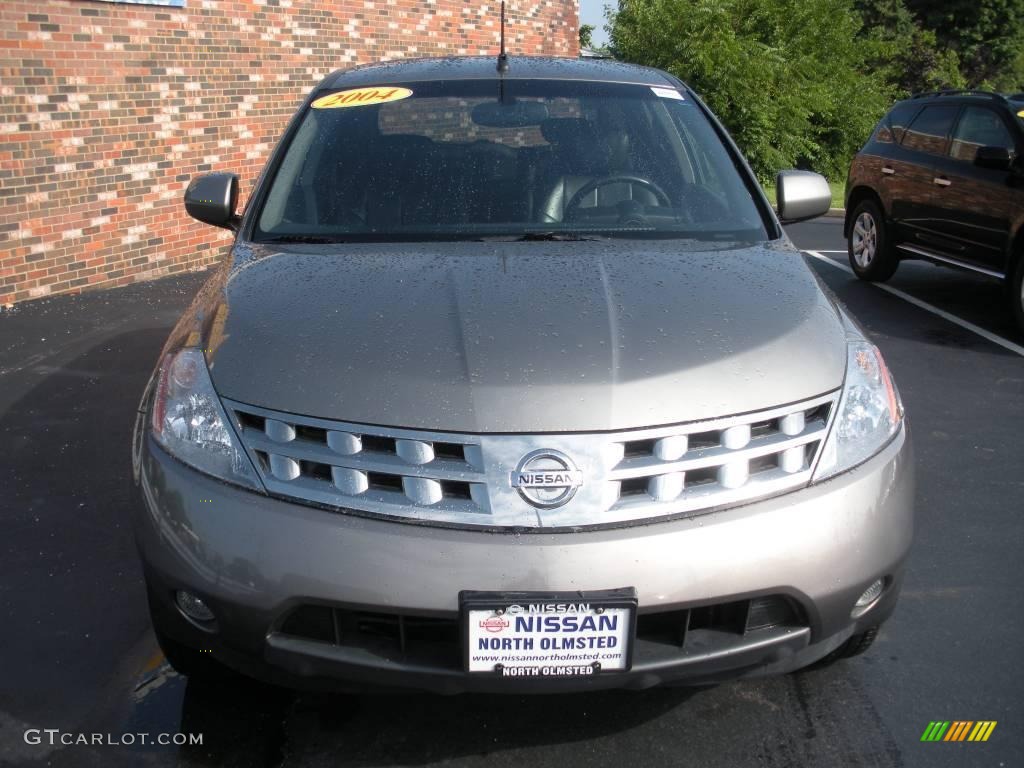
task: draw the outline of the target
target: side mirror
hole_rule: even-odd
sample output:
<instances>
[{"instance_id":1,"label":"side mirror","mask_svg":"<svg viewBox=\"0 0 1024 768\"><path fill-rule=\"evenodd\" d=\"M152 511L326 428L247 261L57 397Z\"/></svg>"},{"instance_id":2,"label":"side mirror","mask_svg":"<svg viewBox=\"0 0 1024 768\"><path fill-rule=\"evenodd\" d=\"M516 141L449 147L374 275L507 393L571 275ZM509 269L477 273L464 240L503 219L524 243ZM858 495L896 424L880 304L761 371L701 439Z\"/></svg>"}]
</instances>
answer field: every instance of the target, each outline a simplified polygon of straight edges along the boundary
<instances>
[{"instance_id":1,"label":"side mirror","mask_svg":"<svg viewBox=\"0 0 1024 768\"><path fill-rule=\"evenodd\" d=\"M807 171L790 170L778 172L776 183L777 211L780 221L785 224L806 220L826 214L830 210L832 197L829 185L825 178L819 174Z\"/></svg>"},{"instance_id":2,"label":"side mirror","mask_svg":"<svg viewBox=\"0 0 1024 768\"><path fill-rule=\"evenodd\" d=\"M974 161L974 164L979 167L997 170L1010 170L1013 160L1008 149L1004 147L996 146L983 146L977 149Z\"/></svg>"},{"instance_id":3,"label":"side mirror","mask_svg":"<svg viewBox=\"0 0 1024 768\"><path fill-rule=\"evenodd\" d=\"M189 215L204 223L233 230L237 228L238 218L235 214L238 195L239 180L236 174L219 172L198 176L192 179L184 193L184 206Z\"/></svg>"}]
</instances>

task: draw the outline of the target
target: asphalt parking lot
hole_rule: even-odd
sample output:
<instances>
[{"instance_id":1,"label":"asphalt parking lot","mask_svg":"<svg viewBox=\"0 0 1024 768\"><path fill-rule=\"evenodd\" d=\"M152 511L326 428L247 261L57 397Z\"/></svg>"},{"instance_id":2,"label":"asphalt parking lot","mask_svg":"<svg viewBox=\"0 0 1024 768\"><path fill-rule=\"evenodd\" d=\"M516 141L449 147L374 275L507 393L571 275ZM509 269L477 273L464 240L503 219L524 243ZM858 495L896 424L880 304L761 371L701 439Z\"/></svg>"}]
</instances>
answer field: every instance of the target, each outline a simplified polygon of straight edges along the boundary
<instances>
[{"instance_id":1,"label":"asphalt parking lot","mask_svg":"<svg viewBox=\"0 0 1024 768\"><path fill-rule=\"evenodd\" d=\"M922 263L903 264L889 286L950 316L940 316L899 295L856 281L846 270L840 219L826 219L789 229L821 278L863 323L895 372L911 421L918 460L918 533L900 606L869 654L830 668L697 690L679 689L540 697L338 696L293 694L243 682L212 688L178 678L162 662L148 625L141 579L128 524L129 434L139 395L168 331L205 276L192 273L111 291L27 303L0 314L0 495L4 526L0 554L0 762L24 765L337 766L523 765L820 766L1024 766L1024 676L1021 653L1024 624L1024 349L1002 308L1001 287L978 278ZM31 728L77 733L203 733L202 747L27 745L23 733ZM987 743L921 743L921 734L932 720L998 720Z\"/></svg>"}]
</instances>

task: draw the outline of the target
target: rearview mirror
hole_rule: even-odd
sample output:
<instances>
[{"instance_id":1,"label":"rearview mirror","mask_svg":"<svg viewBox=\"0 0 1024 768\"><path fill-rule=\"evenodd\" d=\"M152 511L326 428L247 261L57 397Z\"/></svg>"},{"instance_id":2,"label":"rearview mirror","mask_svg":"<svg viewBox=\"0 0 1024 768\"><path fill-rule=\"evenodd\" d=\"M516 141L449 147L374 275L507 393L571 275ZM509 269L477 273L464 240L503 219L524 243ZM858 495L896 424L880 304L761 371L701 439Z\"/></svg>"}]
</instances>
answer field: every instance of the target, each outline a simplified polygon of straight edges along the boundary
<instances>
[{"instance_id":1,"label":"rearview mirror","mask_svg":"<svg viewBox=\"0 0 1024 768\"><path fill-rule=\"evenodd\" d=\"M1012 158L1008 149L998 146L982 146L977 150L974 161L974 164L979 167L997 170L1009 170L1012 164Z\"/></svg>"},{"instance_id":2,"label":"rearview mirror","mask_svg":"<svg viewBox=\"0 0 1024 768\"><path fill-rule=\"evenodd\" d=\"M238 194L239 180L237 174L220 172L202 175L192 179L185 192L184 203L186 210L190 216L204 223L233 230L237 227L238 219L235 215Z\"/></svg>"},{"instance_id":3,"label":"rearview mirror","mask_svg":"<svg viewBox=\"0 0 1024 768\"><path fill-rule=\"evenodd\" d=\"M549 117L549 112L546 104L536 101L495 101L481 103L474 107L471 113L471 118L474 123L485 127L502 128L520 128L538 125Z\"/></svg>"},{"instance_id":4,"label":"rearview mirror","mask_svg":"<svg viewBox=\"0 0 1024 768\"><path fill-rule=\"evenodd\" d=\"M790 170L778 172L776 184L777 210L780 221L785 224L806 220L826 214L831 206L832 195L828 182L823 176L809 171Z\"/></svg>"}]
</instances>

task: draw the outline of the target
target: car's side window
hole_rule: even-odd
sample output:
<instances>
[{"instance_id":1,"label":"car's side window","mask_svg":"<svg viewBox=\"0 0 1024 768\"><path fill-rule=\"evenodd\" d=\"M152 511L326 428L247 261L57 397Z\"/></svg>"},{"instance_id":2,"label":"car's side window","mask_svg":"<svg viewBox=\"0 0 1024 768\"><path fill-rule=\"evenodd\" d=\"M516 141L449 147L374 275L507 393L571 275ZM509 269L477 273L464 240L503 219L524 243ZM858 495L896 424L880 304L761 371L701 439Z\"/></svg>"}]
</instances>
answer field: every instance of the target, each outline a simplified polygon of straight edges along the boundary
<instances>
[{"instance_id":1,"label":"car's side window","mask_svg":"<svg viewBox=\"0 0 1024 768\"><path fill-rule=\"evenodd\" d=\"M902 141L907 126L918 110L919 105L912 103L897 104L880 122L875 133L875 140L882 143L898 143Z\"/></svg>"},{"instance_id":2,"label":"car's side window","mask_svg":"<svg viewBox=\"0 0 1024 768\"><path fill-rule=\"evenodd\" d=\"M893 136L891 127L888 122L887 118L883 118L877 125L874 134L874 140L883 143L893 143Z\"/></svg>"},{"instance_id":3,"label":"car's side window","mask_svg":"<svg viewBox=\"0 0 1024 768\"><path fill-rule=\"evenodd\" d=\"M995 111L984 107L968 106L964 111L955 129L949 155L956 159L973 163L979 147L1003 147L1014 156L1016 150L1015 141L1004 121Z\"/></svg>"},{"instance_id":4,"label":"car's side window","mask_svg":"<svg viewBox=\"0 0 1024 768\"><path fill-rule=\"evenodd\" d=\"M944 155L946 147L946 143L959 107L952 105L932 105L924 108L914 119L906 131L901 145L905 148L934 155Z\"/></svg>"}]
</instances>

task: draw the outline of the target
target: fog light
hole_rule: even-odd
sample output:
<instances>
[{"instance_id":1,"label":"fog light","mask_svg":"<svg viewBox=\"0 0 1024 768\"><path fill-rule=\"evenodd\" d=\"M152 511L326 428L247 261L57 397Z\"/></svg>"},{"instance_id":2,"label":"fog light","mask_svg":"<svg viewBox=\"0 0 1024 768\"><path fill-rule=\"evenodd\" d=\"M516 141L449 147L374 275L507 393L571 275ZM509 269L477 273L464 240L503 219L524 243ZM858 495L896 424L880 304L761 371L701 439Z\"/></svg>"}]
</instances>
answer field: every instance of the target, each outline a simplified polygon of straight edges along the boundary
<instances>
[{"instance_id":1,"label":"fog light","mask_svg":"<svg viewBox=\"0 0 1024 768\"><path fill-rule=\"evenodd\" d=\"M855 616L862 614L881 596L885 586L885 579L878 579L867 588L858 599L855 604L852 614Z\"/></svg>"},{"instance_id":2,"label":"fog light","mask_svg":"<svg viewBox=\"0 0 1024 768\"><path fill-rule=\"evenodd\" d=\"M210 609L201 598L187 591L180 590L176 592L176 602L180 610L188 617L198 622L207 623L214 620L214 615Z\"/></svg>"}]
</instances>

